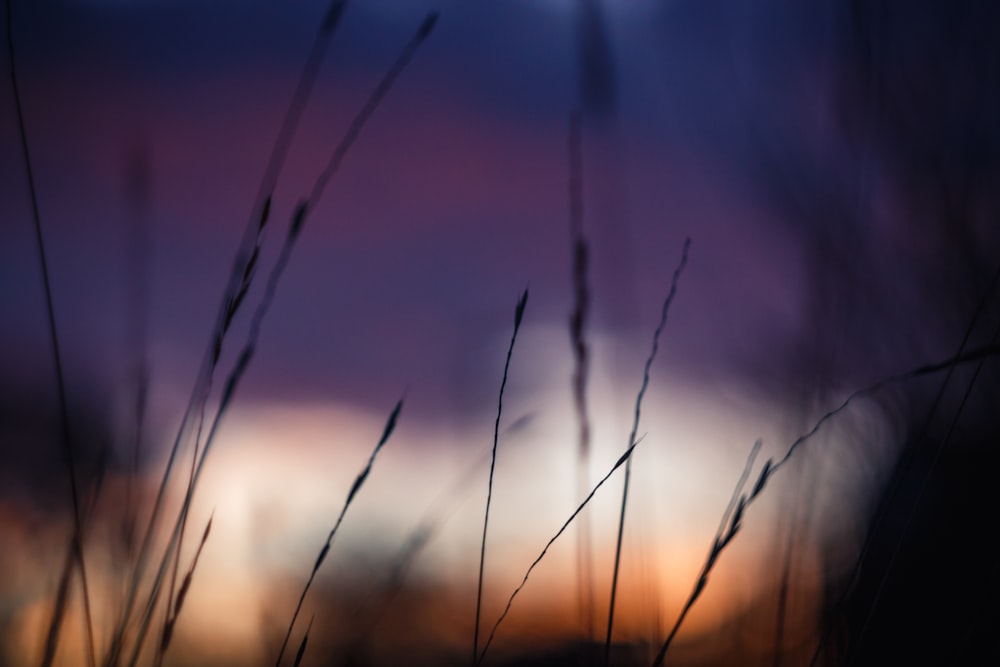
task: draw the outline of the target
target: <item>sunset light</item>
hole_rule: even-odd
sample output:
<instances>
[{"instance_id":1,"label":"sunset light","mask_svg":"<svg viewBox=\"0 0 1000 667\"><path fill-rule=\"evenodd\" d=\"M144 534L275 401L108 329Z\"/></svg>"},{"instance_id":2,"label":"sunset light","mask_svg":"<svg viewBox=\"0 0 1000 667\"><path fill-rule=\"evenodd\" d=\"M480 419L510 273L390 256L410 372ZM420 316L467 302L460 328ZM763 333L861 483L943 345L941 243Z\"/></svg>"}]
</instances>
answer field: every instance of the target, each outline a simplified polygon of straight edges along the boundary
<instances>
[{"instance_id":1,"label":"sunset light","mask_svg":"<svg viewBox=\"0 0 1000 667\"><path fill-rule=\"evenodd\" d=\"M546 0L462 1L4 0L0 175L0 667L479 667L576 666L799 667L1000 664L995 632L1000 580L991 543L997 450L1000 130L997 73L1000 9L966 0L823 2Z\"/></svg>"}]
</instances>

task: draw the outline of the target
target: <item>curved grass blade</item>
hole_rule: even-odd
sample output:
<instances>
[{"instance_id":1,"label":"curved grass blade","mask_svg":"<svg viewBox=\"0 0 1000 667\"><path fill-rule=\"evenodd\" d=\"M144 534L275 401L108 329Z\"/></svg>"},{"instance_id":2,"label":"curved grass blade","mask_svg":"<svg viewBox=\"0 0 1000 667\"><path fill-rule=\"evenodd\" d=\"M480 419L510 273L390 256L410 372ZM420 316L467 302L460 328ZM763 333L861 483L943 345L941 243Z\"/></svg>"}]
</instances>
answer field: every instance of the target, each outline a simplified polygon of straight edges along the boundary
<instances>
[{"instance_id":1,"label":"curved grass blade","mask_svg":"<svg viewBox=\"0 0 1000 667\"><path fill-rule=\"evenodd\" d=\"M313 615L310 620L305 633L298 649L293 663L293 667L299 667L304 656L312 626L316 615Z\"/></svg>"},{"instance_id":2,"label":"curved grass blade","mask_svg":"<svg viewBox=\"0 0 1000 667\"><path fill-rule=\"evenodd\" d=\"M214 510L208 520L190 566L184 578L174 603L172 611L168 608L165 622L157 655L156 664L161 665L172 636L175 625L190 587L197 564L210 532L214 515Z\"/></svg>"},{"instance_id":3,"label":"curved grass blade","mask_svg":"<svg viewBox=\"0 0 1000 667\"><path fill-rule=\"evenodd\" d=\"M88 581L83 549L84 529L74 447L70 428L65 384L59 340L54 310L50 277L42 229L38 200L17 76L13 33L12 0L6 0L7 38L10 79L17 117L19 134L29 191L35 237L42 277L52 358L54 363L59 404L63 451L69 476L73 517L73 533L71 539L71 548L76 567L79 571L82 587L88 664L92 666L96 664L93 626ZM43 667L49 666L54 658L56 644L68 599L69 571L62 577L66 585L61 584L47 635L45 652L42 662ZM73 562L69 561L66 567L73 568Z\"/></svg>"},{"instance_id":4,"label":"curved grass blade","mask_svg":"<svg viewBox=\"0 0 1000 667\"><path fill-rule=\"evenodd\" d=\"M265 168L245 231L237 252L206 353L169 454L127 591L124 606L105 663L109 667L117 665L127 628L152 545L152 540L165 497L167 483L194 412L200 413L193 460L197 460L204 406L208 396L226 332L247 291L259 251L274 189L288 153L291 143L317 79L320 66L346 6L346 0L331 0L327 13L313 43Z\"/></svg>"},{"instance_id":5,"label":"curved grass blade","mask_svg":"<svg viewBox=\"0 0 1000 667\"><path fill-rule=\"evenodd\" d=\"M349 491L347 497L335 523L318 555L313 567L299 598L278 654L275 665L279 667L295 624L304 602L306 596L315 578L331 547L335 536L351 503L371 472L376 457L391 435L395 428L397 420L403 404L403 398L397 403L389 417L381 437L375 447L365 467L356 478Z\"/></svg>"},{"instance_id":6,"label":"curved grass blade","mask_svg":"<svg viewBox=\"0 0 1000 667\"><path fill-rule=\"evenodd\" d=\"M515 310L514 327L506 358L502 380L499 394L490 464L487 499L484 518L479 566L472 660L474 666L477 661L485 559L486 540L493 485L500 421L502 413L503 397L504 391L507 381L512 354L528 298L527 288L519 298Z\"/></svg>"},{"instance_id":7,"label":"curved grass blade","mask_svg":"<svg viewBox=\"0 0 1000 667\"><path fill-rule=\"evenodd\" d=\"M576 481L578 497L582 497L590 486L589 473L591 441L591 428L586 396L590 363L589 348L585 332L590 310L590 292L588 281L589 246L583 232L583 179L581 120L579 111L570 115L568 147L569 157L569 197L572 268L571 272L574 302L569 321L569 329L574 365L571 382L578 435ZM584 513L577 528L577 594L578 612L588 640L592 642L594 638L594 626L593 575L590 515Z\"/></svg>"},{"instance_id":8,"label":"curved grass blade","mask_svg":"<svg viewBox=\"0 0 1000 667\"><path fill-rule=\"evenodd\" d=\"M200 473L219 426L233 395L255 352L262 322L273 300L279 280L289 260L293 248L303 228L307 215L318 201L329 179L333 177L364 127L407 64L411 61L417 48L429 36L437 18L436 12L427 16L415 35L380 82L352 123L344 137L337 147L327 167L318 178L307 201L299 205L290 223L284 244L265 288L265 292L253 316L246 344L228 380L198 463L161 565L154 579L153 587L138 629L138 636L130 665L135 664L151 616L160 592L167 562L176 547L181 525L185 520Z\"/></svg>"},{"instance_id":9,"label":"curved grass blade","mask_svg":"<svg viewBox=\"0 0 1000 667\"><path fill-rule=\"evenodd\" d=\"M531 564L524 575L521 582L509 597L504 610L494 625L476 663L482 663L499 627L508 614L516 597L526 584L531 573L544 557L555 542L568 528L613 473L630 459L634 449L646 436L641 436L634 441L619 458L609 471L595 485L581 503L547 543L541 552Z\"/></svg>"},{"instance_id":10,"label":"curved grass blade","mask_svg":"<svg viewBox=\"0 0 1000 667\"><path fill-rule=\"evenodd\" d=\"M810 430L796 439L776 464L768 460L762 470L751 494L741 496L728 522L729 529L721 537L717 534L710 552L692 592L679 617L653 662L654 667L662 665L669 648L688 612L707 584L708 577L722 552L731 542L738 532L747 509L759 498L767 483L789 460L794 453L820 431L825 424L844 411L848 406L859 398L870 395L886 387L920 377L950 370L958 366L1000 356L1000 344L990 344L959 353L945 360L923 365L908 371L888 377L853 392L837 406L821 416Z\"/></svg>"},{"instance_id":11,"label":"curved grass blade","mask_svg":"<svg viewBox=\"0 0 1000 667\"><path fill-rule=\"evenodd\" d=\"M658 350L660 336L665 326L670 306L676 293L679 280L687 263L691 239L687 237L683 246L681 259L673 274L670 289L664 301L658 326L654 332L651 351L645 363L643 378L636 400L632 428L629 438L630 445L634 442L639 424L642 400L648 387L651 367ZM605 646L605 665L610 664L610 656L613 633L614 616L620 568L620 563L631 471L631 458L626 464L616 544Z\"/></svg>"},{"instance_id":12,"label":"curved grass blade","mask_svg":"<svg viewBox=\"0 0 1000 667\"><path fill-rule=\"evenodd\" d=\"M758 492L757 487L763 488L763 484L759 481L749 499L743 492L751 470L762 445L762 441L758 439L752 447L740 477L734 489L732 496L713 539L713 543L693 590L681 611L679 617L654 660L654 665L660 665L681 624L707 584L708 576L721 552L735 536L742 524L742 517L746 507ZM769 465L765 465L764 474L768 471Z\"/></svg>"}]
</instances>

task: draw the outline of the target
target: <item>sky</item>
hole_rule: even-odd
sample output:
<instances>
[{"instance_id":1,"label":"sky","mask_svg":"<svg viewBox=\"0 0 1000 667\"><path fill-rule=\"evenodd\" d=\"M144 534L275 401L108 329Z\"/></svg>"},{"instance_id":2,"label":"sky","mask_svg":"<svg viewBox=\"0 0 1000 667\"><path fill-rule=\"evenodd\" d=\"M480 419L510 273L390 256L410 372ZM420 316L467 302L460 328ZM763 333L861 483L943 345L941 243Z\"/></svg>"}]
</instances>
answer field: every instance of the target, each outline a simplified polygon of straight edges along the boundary
<instances>
[{"instance_id":1,"label":"sky","mask_svg":"<svg viewBox=\"0 0 1000 667\"><path fill-rule=\"evenodd\" d=\"M631 478L616 639L645 655L665 638L696 578L751 446L763 440L754 475L856 388L954 354L988 286L997 257L995 181L998 167L996 10L973 3L885 2L508 0L488 3L372 0L347 3L278 179L253 286L227 337L207 410L214 411L290 222L371 93L430 11L440 12L436 25L370 117L307 217L261 329L256 354L223 419L195 498L185 557L210 513L214 522L178 630L175 664L252 663L274 652L300 586L396 401L405 396L400 421L345 519L307 607L323 630L304 664L336 664L354 632L333 629L373 608L398 552L422 524L435 527L366 649L376 665L405 650L441 664L471 649L477 568L498 397L518 296L530 294L510 364L500 424L485 566L484 627L490 628L527 567L580 502L569 317L574 303L570 214L570 116L580 115L582 232L588 244L590 374L586 394L594 434L587 487L597 483L625 450L652 337L686 240L692 240L645 393ZM212 335L220 301L285 112L328 3L42 0L11 3L16 70L50 276L72 431L87 499L94 497L94 588L121 587L115 528L136 497L150 503ZM794 661L807 656L904 454L927 438L919 423L936 409L937 375L864 396L799 451L753 507L679 636L678 660L723 665L728 651L770 664L774 650ZM16 106L7 81L0 110L0 367L2 402L0 529L9 545L0 586L5 665L37 661L71 525L52 352ZM578 609L577 536L573 527L542 562L497 636L497 661L589 636ZM603 637L622 486L620 470L588 506L597 634ZM982 466L997 375L988 366L968 409L956 467L940 474L935 509L979 516L948 504L966 469ZM137 373L148 377L141 453L133 470ZM75 665L83 646L77 618L62 635L60 659ZM923 495L919 473L901 473L901 516ZM992 305L974 325L971 345L987 342ZM107 624L119 593L103 593L94 607ZM955 387L942 404L961 415L966 402ZM913 457L934 472L938 460L926 453ZM782 570L795 594L778 596Z\"/></svg>"}]
</instances>

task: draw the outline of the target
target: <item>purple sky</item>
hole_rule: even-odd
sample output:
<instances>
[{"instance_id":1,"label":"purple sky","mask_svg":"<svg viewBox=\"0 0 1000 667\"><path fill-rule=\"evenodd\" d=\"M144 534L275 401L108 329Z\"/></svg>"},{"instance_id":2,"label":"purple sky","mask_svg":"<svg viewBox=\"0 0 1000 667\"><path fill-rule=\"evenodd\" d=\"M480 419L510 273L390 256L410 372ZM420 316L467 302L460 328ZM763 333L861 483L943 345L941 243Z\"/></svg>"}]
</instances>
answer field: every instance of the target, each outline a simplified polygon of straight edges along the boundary
<instances>
[{"instance_id":1,"label":"purple sky","mask_svg":"<svg viewBox=\"0 0 1000 667\"><path fill-rule=\"evenodd\" d=\"M573 14L561 3L507 3L487 8L445 7L438 30L371 122L317 211L279 294L249 390L335 394L340 400L374 401L410 384L437 410L480 408L491 402L497 358L490 337L504 334L513 297L530 284L534 321L558 323L569 313L566 135L568 111L577 105ZM121 382L130 224L136 213L124 190L130 162L138 154L149 170L150 280L148 311L154 371L164 381L184 382L183 369L198 360L236 241L323 3L289 10L266 4L151 3L142 9L107 3L73 3L24 12L18 32L25 106L52 266L56 304L71 369L71 385ZM594 240L595 327L626 332L650 327L685 235L695 237L694 259L672 335L685 365L697 366L730 354L730 349L794 330L799 274L794 249L749 188L742 126L760 98L751 92L747 110L732 102L740 79L725 48L732 27L691 10L675 15L641 3L636 9L608 11L616 90L614 116L585 121L586 231ZM427 9L415 2L352 7L334 43L276 197L275 230L282 226L363 100ZM7 224L5 302L23 317L10 318L7 336L34 358L21 373L43 366L46 356L30 226ZM27 218L24 182L9 105L3 184L13 220Z\"/></svg>"}]
</instances>

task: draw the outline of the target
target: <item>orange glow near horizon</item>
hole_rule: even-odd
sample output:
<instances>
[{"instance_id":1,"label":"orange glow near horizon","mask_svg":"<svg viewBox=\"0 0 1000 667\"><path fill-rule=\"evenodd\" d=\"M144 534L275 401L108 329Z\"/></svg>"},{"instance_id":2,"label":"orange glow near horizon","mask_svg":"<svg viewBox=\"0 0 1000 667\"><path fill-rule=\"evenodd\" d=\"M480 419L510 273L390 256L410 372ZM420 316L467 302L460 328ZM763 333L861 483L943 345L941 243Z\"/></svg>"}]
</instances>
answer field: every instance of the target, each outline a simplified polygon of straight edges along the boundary
<instances>
[{"instance_id":1,"label":"orange glow near horizon","mask_svg":"<svg viewBox=\"0 0 1000 667\"><path fill-rule=\"evenodd\" d=\"M273 650L303 582L356 474L362 469L386 417L341 405L250 405L232 412L198 491L185 546L186 563L210 512L214 512L213 529L197 569L177 630L178 654L248 666ZM413 562L399 594L409 615L434 628L422 636L460 653L471 629L491 433L484 424L427 425L409 417L405 405L400 423L347 516L307 603L307 614L317 613L317 628L328 628L325 641L332 646L350 624L337 624L337 618L359 619L378 600L394 559L416 527L429 520L432 536ZM648 434L635 453L615 628L616 641L656 643L665 637L691 590L744 461L748 433L764 435L767 444L756 465L784 452L781 409L726 398L723 392L653 382L640 432ZM510 425L530 411L534 418L501 435L488 540L482 636L486 636L531 562L575 507L572 475L574 450L569 407L557 388L540 381L508 401L504 423ZM780 479L748 513L743 531L721 558L678 640L706 635L731 623L775 585L774 557L782 516ZM576 639L586 635L576 600L575 534L572 525L533 573L495 637L495 650ZM620 469L587 507L593 529L594 629L601 640L606 618L622 479ZM59 561L49 557L21 570L37 585L18 599L16 647L8 647L8 663L21 664L33 661L42 644ZM121 585L121 567L100 543L112 534L114 518L91 533L90 575L98 622L107 625ZM592 482L607 472L624 443L623 417L603 411L594 413L595 449L592 461ZM813 535L806 535L798 552L802 616L814 614L815 583L807 573ZM62 665L76 664L82 648L77 604L61 640ZM819 498L812 525L836 527L843 516ZM525 347L544 346L554 334L543 327L525 333ZM124 482L108 481L103 510L115 507ZM524 361L518 372L552 378L562 376ZM13 554L28 564L31 539L14 542ZM592 405L617 405L614 393L595 390ZM826 466L826 485L839 484L849 472ZM393 612L382 623L393 628L415 621L392 620ZM392 636L405 643L406 633L394 629Z\"/></svg>"}]
</instances>

